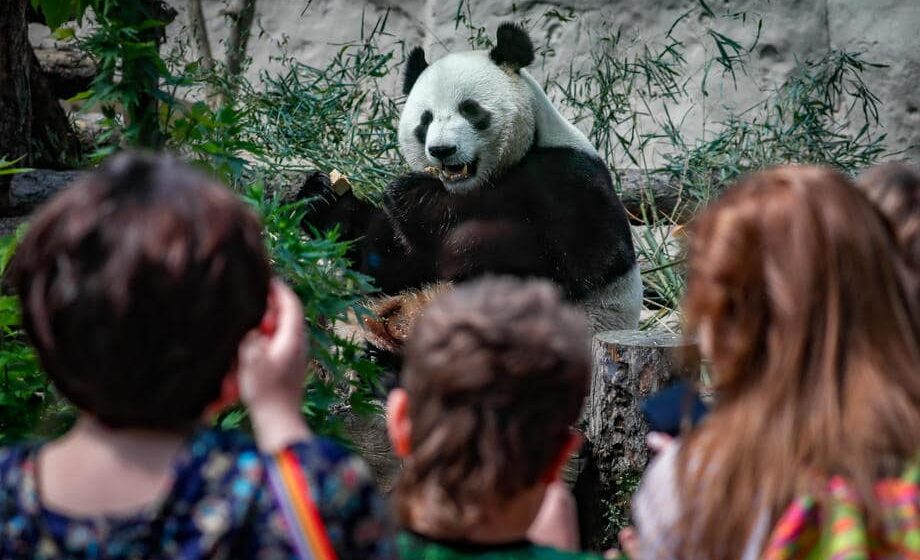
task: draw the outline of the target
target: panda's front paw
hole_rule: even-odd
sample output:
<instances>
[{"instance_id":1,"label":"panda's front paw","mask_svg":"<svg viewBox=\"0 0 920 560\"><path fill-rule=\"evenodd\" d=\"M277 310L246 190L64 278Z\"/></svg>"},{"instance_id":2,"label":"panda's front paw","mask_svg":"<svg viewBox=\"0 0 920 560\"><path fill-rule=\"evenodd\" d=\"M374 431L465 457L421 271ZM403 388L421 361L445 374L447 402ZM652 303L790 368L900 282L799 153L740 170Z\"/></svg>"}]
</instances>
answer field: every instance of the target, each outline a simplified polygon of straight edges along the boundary
<instances>
[{"instance_id":1,"label":"panda's front paw","mask_svg":"<svg viewBox=\"0 0 920 560\"><path fill-rule=\"evenodd\" d=\"M410 290L394 296L373 297L364 303L370 314L360 317L353 312L349 312L347 320L335 323L334 329L337 335L367 348L370 355L387 364L397 364L402 355L405 344L416 322L430 302L440 294L448 291L453 287L448 283L431 283L420 290Z\"/></svg>"},{"instance_id":2,"label":"panda's front paw","mask_svg":"<svg viewBox=\"0 0 920 560\"><path fill-rule=\"evenodd\" d=\"M389 184L384 194L383 203L389 217L396 222L398 229L413 239L420 235L423 240L438 235L449 227L452 219L450 209L451 201L450 196L440 179L426 172L415 172L399 177Z\"/></svg>"},{"instance_id":3,"label":"panda's front paw","mask_svg":"<svg viewBox=\"0 0 920 560\"><path fill-rule=\"evenodd\" d=\"M359 239L365 235L369 224L373 222L373 216L380 211L370 203L356 196L346 178L336 172L329 174L319 171L315 171L306 175L297 193L296 200L308 200L308 207L302 224L305 230L311 226L319 231L325 231L338 226L341 239L350 240Z\"/></svg>"}]
</instances>

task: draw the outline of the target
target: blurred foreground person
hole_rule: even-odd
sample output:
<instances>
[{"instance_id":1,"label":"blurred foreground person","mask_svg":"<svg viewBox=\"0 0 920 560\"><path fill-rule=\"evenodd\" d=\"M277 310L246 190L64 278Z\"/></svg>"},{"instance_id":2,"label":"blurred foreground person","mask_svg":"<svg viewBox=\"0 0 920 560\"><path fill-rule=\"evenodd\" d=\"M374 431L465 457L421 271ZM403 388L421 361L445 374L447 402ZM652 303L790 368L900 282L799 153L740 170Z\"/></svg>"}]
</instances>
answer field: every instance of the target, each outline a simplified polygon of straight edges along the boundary
<instances>
[{"instance_id":1,"label":"blurred foreground person","mask_svg":"<svg viewBox=\"0 0 920 560\"><path fill-rule=\"evenodd\" d=\"M898 270L898 249L886 223L844 175L813 167L781 167L753 174L729 190L694 222L691 238L688 291L684 311L689 332L698 335L702 352L710 363L716 402L710 415L680 443L666 447L653 462L633 502L638 557L652 559L695 559L916 558L920 555L920 364L918 318L909 311L909 296Z\"/></svg>"},{"instance_id":2,"label":"blurred foreground person","mask_svg":"<svg viewBox=\"0 0 920 560\"><path fill-rule=\"evenodd\" d=\"M290 289L271 277L258 219L228 189L169 156L126 154L117 156L56 197L36 215L13 260L7 281L22 299L25 328L57 390L79 410L75 426L60 439L0 449L0 558L171 558L297 558L309 550L314 558L388 558L384 508L362 463L336 444L312 437L301 415L301 398L307 367L301 303ZM256 441L240 432L208 428L206 418L239 398L247 406Z\"/></svg>"},{"instance_id":3,"label":"blurred foreground person","mask_svg":"<svg viewBox=\"0 0 920 560\"><path fill-rule=\"evenodd\" d=\"M920 314L920 169L901 163L886 163L872 167L858 177L856 184L875 205L889 223L902 253L906 267L907 284L910 295L915 306L913 313Z\"/></svg>"},{"instance_id":4,"label":"blurred foreground person","mask_svg":"<svg viewBox=\"0 0 920 560\"><path fill-rule=\"evenodd\" d=\"M526 538L550 484L558 480L562 466L581 441L570 429L580 413L587 390L590 371L589 335L584 316L563 302L556 288L546 282L486 277L435 298L418 321L408 341L402 377L403 388L392 391L388 405L389 432L395 452L405 460L394 494L398 515L405 530L398 538L398 548L403 560L594 558L587 554L565 552L534 544Z\"/></svg>"}]
</instances>

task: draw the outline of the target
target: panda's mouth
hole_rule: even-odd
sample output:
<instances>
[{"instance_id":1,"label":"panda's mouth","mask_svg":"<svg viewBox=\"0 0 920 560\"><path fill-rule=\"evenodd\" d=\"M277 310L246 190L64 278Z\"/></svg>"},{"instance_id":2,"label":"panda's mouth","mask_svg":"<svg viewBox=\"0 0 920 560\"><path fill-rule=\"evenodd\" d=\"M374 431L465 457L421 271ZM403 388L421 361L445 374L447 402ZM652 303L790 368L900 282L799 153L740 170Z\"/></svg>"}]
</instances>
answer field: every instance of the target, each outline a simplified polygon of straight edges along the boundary
<instances>
[{"instance_id":1,"label":"panda's mouth","mask_svg":"<svg viewBox=\"0 0 920 560\"><path fill-rule=\"evenodd\" d=\"M468 179L476 174L478 161L474 160L466 163L446 164L441 164L438 169L440 177L444 182L458 182Z\"/></svg>"}]
</instances>

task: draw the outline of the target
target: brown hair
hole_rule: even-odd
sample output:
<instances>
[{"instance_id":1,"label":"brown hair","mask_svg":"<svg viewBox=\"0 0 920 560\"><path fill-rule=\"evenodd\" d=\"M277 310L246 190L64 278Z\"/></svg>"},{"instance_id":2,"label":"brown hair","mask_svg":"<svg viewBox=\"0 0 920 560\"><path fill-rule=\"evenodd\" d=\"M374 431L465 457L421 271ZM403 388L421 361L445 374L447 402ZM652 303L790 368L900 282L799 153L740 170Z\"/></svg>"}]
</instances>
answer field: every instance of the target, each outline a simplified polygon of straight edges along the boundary
<instances>
[{"instance_id":1,"label":"brown hair","mask_svg":"<svg viewBox=\"0 0 920 560\"><path fill-rule=\"evenodd\" d=\"M889 223L899 244L905 261L915 312L920 314L920 173L916 168L903 163L891 162L872 167L858 177L856 184L862 191L876 206Z\"/></svg>"},{"instance_id":2,"label":"brown hair","mask_svg":"<svg viewBox=\"0 0 920 560\"><path fill-rule=\"evenodd\" d=\"M7 280L23 301L24 325L52 381L67 399L108 426L181 429L195 422L207 405L218 397L223 377L231 370L242 335L257 325L264 313L270 274L258 219L227 188L170 156L121 154L90 173L51 201L36 214L12 261Z\"/></svg>"},{"instance_id":3,"label":"brown hair","mask_svg":"<svg viewBox=\"0 0 920 560\"><path fill-rule=\"evenodd\" d=\"M397 507L403 524L411 526L409 503L422 504L426 522L439 537L458 538L482 520L484 512L503 503L539 483L566 444L571 424L577 419L583 404L590 373L589 337L584 316L563 302L557 289L545 281L488 278L460 286L432 302L415 326L408 343L402 380L409 397L409 417L411 421L411 455L406 459L396 489Z\"/></svg>"},{"instance_id":4,"label":"brown hair","mask_svg":"<svg viewBox=\"0 0 920 560\"><path fill-rule=\"evenodd\" d=\"M816 475L843 475L856 485L870 510L870 524L880 522L872 504L872 483L880 477L895 474L920 448L920 386L917 318L908 313L907 299L895 269L897 251L883 220L845 176L828 169L809 167L781 167L753 174L732 188L696 220L691 236L689 288L684 307L689 333L706 328L712 339L711 362L717 403L709 419L688 437L681 451L678 475L684 518L677 531L681 557L717 559L740 558L757 516L767 513L773 523L798 493L810 489Z\"/></svg>"}]
</instances>

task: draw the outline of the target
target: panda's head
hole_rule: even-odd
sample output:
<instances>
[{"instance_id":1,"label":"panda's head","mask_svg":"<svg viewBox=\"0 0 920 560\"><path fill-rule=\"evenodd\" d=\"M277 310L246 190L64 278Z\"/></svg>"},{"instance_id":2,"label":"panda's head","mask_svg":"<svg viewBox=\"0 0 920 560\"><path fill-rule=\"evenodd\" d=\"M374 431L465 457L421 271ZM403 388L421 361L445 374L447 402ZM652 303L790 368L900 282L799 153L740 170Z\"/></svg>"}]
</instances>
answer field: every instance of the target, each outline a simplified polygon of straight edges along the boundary
<instances>
[{"instance_id":1,"label":"panda's head","mask_svg":"<svg viewBox=\"0 0 920 560\"><path fill-rule=\"evenodd\" d=\"M498 29L496 46L490 51L473 51L450 54L429 65L421 48L414 49L408 59L404 90L408 96L399 121L399 141L401 152L413 170L435 168L446 188L453 193L467 192L489 181L491 177L522 159L532 144L535 136L535 120L532 95L519 70L534 60L533 46L526 32L514 24L503 24Z\"/></svg>"}]
</instances>

